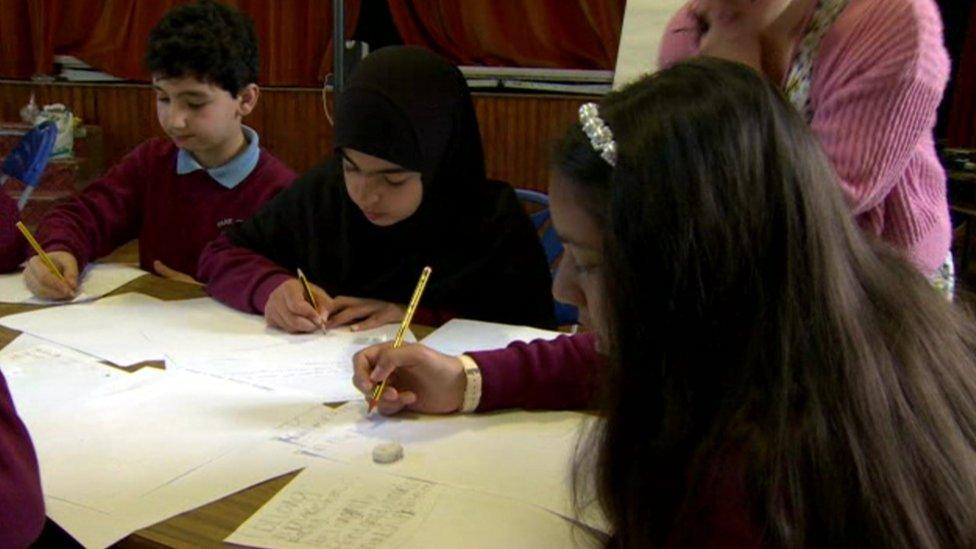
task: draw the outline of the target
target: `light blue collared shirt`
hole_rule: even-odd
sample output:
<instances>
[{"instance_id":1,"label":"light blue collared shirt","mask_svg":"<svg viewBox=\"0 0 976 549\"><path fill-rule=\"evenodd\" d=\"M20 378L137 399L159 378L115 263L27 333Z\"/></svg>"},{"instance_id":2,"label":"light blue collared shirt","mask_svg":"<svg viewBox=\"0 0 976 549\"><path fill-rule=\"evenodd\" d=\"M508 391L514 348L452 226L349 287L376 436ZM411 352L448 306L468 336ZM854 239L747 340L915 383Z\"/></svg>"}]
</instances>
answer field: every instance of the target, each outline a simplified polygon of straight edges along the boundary
<instances>
[{"instance_id":1,"label":"light blue collared shirt","mask_svg":"<svg viewBox=\"0 0 976 549\"><path fill-rule=\"evenodd\" d=\"M242 126L247 146L244 150L225 164L217 167L208 169L199 164L189 152L181 148L178 150L176 172L180 175L188 174L197 170L205 170L210 177L226 188L232 189L247 177L254 169L260 159L259 138L257 132L246 126Z\"/></svg>"}]
</instances>

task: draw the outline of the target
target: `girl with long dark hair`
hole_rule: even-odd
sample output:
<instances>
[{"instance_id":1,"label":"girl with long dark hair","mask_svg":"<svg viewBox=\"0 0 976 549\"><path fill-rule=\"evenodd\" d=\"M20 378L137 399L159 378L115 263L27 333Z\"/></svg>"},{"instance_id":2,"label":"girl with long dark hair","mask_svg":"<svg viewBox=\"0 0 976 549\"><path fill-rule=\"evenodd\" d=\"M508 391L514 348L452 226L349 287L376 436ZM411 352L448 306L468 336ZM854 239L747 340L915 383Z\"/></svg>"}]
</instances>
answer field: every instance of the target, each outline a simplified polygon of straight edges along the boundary
<instances>
[{"instance_id":1,"label":"girl with long dark hair","mask_svg":"<svg viewBox=\"0 0 976 549\"><path fill-rule=\"evenodd\" d=\"M804 123L780 93L745 66L702 57L645 78L581 110L580 124L567 132L556 153L551 188L553 221L568 249L553 289L556 297L577 305L594 335L515 345L503 350L450 358L415 344L395 351L378 345L357 355L355 383L365 392L385 376L393 375L381 412L390 413L405 407L430 413L517 406L550 408L597 407L605 420L581 440L577 464L577 504L597 501L611 523L609 546L786 546L969 547L976 544L976 343L970 320L945 300L911 264L884 243L858 229L835 182L833 169ZM591 344L606 355L605 366L597 363Z\"/></svg>"}]
</instances>

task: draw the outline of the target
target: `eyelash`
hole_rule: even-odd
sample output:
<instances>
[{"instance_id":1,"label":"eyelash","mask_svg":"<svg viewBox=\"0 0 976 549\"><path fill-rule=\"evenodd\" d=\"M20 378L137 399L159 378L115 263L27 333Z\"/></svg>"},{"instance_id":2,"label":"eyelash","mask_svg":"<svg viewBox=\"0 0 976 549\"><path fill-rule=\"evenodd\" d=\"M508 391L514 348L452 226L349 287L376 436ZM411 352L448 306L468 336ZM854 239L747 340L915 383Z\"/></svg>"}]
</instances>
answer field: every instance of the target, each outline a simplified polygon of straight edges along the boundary
<instances>
[{"instance_id":1,"label":"eyelash","mask_svg":"<svg viewBox=\"0 0 976 549\"><path fill-rule=\"evenodd\" d=\"M387 177L383 177L384 181L390 186L394 187L398 187L402 185L407 182L409 178L407 178L400 180L394 180ZM343 170L348 173L358 173L360 170L356 167L352 165L343 163Z\"/></svg>"},{"instance_id":2,"label":"eyelash","mask_svg":"<svg viewBox=\"0 0 976 549\"><path fill-rule=\"evenodd\" d=\"M594 263L589 265L576 265L575 269L578 275L588 275L596 271L600 267Z\"/></svg>"},{"instance_id":3,"label":"eyelash","mask_svg":"<svg viewBox=\"0 0 976 549\"><path fill-rule=\"evenodd\" d=\"M569 251L572 257L573 267L575 273L579 276L586 276L594 273L601 267L600 262L596 262L592 261L588 263L581 263L579 259L576 255Z\"/></svg>"}]
</instances>

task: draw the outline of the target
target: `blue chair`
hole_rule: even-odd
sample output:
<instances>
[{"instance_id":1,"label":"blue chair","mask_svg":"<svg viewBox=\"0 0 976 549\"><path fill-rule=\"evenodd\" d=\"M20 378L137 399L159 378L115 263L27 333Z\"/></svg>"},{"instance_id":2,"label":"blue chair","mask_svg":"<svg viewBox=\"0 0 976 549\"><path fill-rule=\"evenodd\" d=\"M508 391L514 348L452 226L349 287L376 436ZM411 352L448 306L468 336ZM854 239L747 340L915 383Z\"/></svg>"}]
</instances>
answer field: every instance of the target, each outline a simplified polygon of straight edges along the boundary
<instances>
[{"instance_id":1,"label":"blue chair","mask_svg":"<svg viewBox=\"0 0 976 549\"><path fill-rule=\"evenodd\" d=\"M18 202L18 209L23 210L31 194L38 184L51 156L58 132L56 124L50 121L46 121L27 132L0 165L0 186L4 185L8 178L18 179L25 186Z\"/></svg>"},{"instance_id":2,"label":"blue chair","mask_svg":"<svg viewBox=\"0 0 976 549\"><path fill-rule=\"evenodd\" d=\"M547 194L536 191L524 189L515 189L516 195L522 202L543 206L537 211L530 213L530 217L540 237L553 277L555 277L558 267L558 261L563 252L563 247L550 220L549 199ZM555 315L558 326L577 323L578 311L574 306L556 301L555 306Z\"/></svg>"}]
</instances>

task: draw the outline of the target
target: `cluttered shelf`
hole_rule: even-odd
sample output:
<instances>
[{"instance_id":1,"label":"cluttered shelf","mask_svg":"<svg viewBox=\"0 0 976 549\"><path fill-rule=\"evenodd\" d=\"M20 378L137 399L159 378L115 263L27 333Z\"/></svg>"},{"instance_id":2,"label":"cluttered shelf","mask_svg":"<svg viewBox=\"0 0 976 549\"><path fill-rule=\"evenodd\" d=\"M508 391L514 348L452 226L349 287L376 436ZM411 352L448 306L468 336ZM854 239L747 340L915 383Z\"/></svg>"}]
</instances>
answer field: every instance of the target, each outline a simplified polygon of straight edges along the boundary
<instances>
[{"instance_id":1,"label":"cluttered shelf","mask_svg":"<svg viewBox=\"0 0 976 549\"><path fill-rule=\"evenodd\" d=\"M75 195L104 170L104 153L102 127L89 124L78 124L71 121L59 128L59 140L34 190L21 213L21 217L27 225L34 226L50 208ZM0 122L0 158L6 158L18 145L26 134L34 127L34 123L22 122ZM10 177L0 190L17 200L26 189L16 177ZM61 137L69 132L71 137Z\"/></svg>"}]
</instances>

